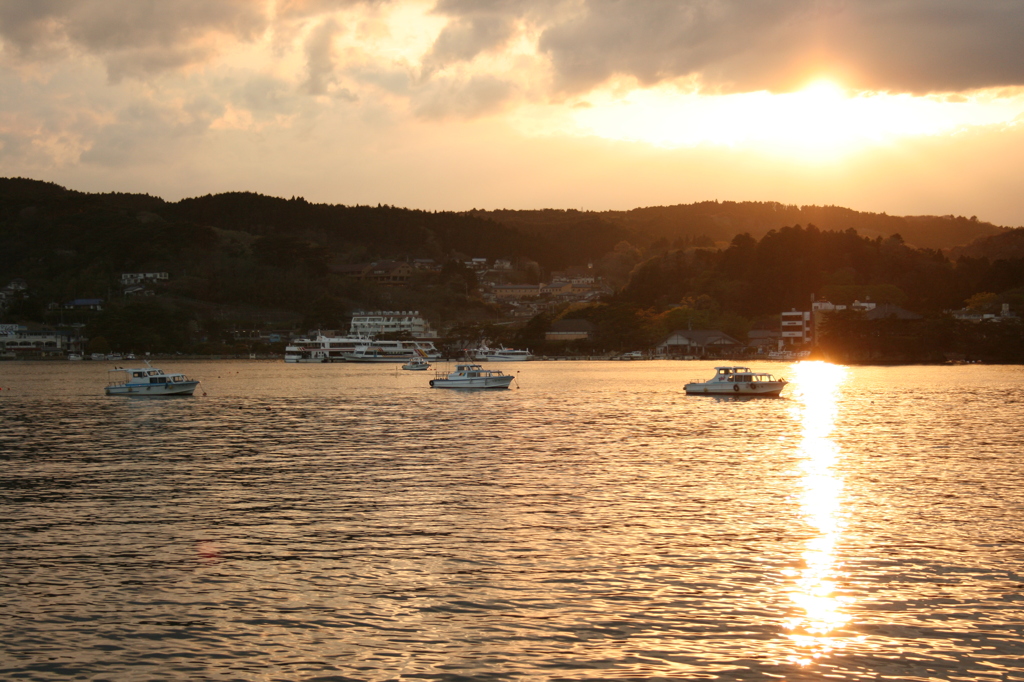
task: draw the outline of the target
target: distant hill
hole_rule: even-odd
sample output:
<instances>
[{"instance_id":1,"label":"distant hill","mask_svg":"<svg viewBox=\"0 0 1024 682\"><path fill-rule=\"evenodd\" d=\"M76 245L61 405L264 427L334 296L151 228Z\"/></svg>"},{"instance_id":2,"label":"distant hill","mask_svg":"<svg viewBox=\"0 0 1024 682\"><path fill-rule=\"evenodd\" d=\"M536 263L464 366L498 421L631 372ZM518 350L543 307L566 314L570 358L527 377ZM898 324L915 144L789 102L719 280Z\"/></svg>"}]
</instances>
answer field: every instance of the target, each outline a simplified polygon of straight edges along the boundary
<instances>
[{"instance_id":1,"label":"distant hill","mask_svg":"<svg viewBox=\"0 0 1024 682\"><path fill-rule=\"evenodd\" d=\"M950 255L953 259L963 256L973 258L987 258L992 261L1024 258L1024 228L1015 228L995 235L979 238L965 246L952 248Z\"/></svg>"},{"instance_id":2,"label":"distant hill","mask_svg":"<svg viewBox=\"0 0 1024 682\"><path fill-rule=\"evenodd\" d=\"M770 231L793 225L813 225L825 231L856 230L860 235L873 238L900 234L907 244L921 248L948 249L965 245L980 238L1003 233L1007 229L977 219L960 216L911 216L903 217L861 212L835 206L798 206L769 202L722 202L713 201L681 205L638 208L628 211L585 212L573 210L475 211L470 213L527 233L553 235L570 234L585 225L601 225L601 235L617 235L624 239L642 243L662 239L670 241L706 237L716 242L728 241L737 234L747 233L758 240Z\"/></svg>"}]
</instances>

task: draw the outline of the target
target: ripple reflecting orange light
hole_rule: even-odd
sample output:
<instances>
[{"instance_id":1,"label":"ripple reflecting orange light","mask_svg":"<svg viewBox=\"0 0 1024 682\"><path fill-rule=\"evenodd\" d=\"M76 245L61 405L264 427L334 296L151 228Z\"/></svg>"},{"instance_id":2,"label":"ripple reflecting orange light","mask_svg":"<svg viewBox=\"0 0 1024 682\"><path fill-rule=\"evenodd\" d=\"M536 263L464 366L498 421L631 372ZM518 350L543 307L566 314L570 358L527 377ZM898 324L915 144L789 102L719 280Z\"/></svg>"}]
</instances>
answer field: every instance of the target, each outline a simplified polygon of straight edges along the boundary
<instances>
[{"instance_id":1,"label":"ripple reflecting orange light","mask_svg":"<svg viewBox=\"0 0 1024 682\"><path fill-rule=\"evenodd\" d=\"M847 599L837 593L836 584L842 573L835 553L844 526L842 504L843 479L835 468L841 454L832 437L836 419L838 393L847 375L845 368L822 362L802 362L794 366L795 375L792 381L793 418L801 424L801 441L795 453L801 475L799 496L802 519L813 532L802 551L803 567L789 570L791 581L789 595L796 613L783 624L788 636L797 647L791 657L792 662L807 665L820 656L834 650L839 644L832 634L849 620Z\"/></svg>"}]
</instances>

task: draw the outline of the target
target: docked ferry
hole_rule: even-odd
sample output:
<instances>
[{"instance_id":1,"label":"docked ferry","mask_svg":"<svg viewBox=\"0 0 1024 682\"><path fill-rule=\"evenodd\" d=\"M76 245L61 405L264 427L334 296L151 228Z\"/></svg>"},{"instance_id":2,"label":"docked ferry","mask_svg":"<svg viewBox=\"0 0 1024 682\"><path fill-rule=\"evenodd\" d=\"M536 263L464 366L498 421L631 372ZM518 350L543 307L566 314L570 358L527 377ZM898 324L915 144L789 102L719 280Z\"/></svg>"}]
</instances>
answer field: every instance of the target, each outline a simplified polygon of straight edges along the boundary
<instances>
[{"instance_id":1,"label":"docked ferry","mask_svg":"<svg viewBox=\"0 0 1024 682\"><path fill-rule=\"evenodd\" d=\"M470 352L474 360L481 361L522 361L531 360L534 356L528 349L513 349L502 346L495 348L491 348L485 345Z\"/></svg>"},{"instance_id":2,"label":"docked ferry","mask_svg":"<svg viewBox=\"0 0 1024 682\"><path fill-rule=\"evenodd\" d=\"M441 354L431 341L415 340L373 340L364 336L344 336L332 337L319 334L314 337L296 339L285 349L285 361L291 363L327 363L352 361L405 362L415 357L424 357L428 359L439 359ZM391 359L372 359L377 356Z\"/></svg>"}]
</instances>

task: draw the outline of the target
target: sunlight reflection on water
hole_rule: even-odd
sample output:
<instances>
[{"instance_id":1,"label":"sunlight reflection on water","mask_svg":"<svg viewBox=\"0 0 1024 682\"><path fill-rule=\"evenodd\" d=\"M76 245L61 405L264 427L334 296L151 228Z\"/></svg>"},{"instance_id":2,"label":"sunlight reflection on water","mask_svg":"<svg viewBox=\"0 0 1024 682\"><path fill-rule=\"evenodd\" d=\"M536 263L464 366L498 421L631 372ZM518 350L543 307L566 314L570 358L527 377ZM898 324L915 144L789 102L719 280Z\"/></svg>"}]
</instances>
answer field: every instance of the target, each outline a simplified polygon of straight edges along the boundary
<instances>
[{"instance_id":1,"label":"sunlight reflection on water","mask_svg":"<svg viewBox=\"0 0 1024 682\"><path fill-rule=\"evenodd\" d=\"M801 426L801 438L795 454L801 474L799 495L802 519L816 532L808 541L802 554L803 568L787 570L787 575L795 580L788 594L800 613L784 622L788 635L802 652L791 657L790 661L804 665L833 651L840 640L829 636L850 620L843 606L850 602L837 594L837 581L841 576L835 552L844 526L842 503L843 480L834 468L841 453L832 437L838 411L837 398L847 373L844 368L821 362L801 362L794 367L792 416Z\"/></svg>"}]
</instances>

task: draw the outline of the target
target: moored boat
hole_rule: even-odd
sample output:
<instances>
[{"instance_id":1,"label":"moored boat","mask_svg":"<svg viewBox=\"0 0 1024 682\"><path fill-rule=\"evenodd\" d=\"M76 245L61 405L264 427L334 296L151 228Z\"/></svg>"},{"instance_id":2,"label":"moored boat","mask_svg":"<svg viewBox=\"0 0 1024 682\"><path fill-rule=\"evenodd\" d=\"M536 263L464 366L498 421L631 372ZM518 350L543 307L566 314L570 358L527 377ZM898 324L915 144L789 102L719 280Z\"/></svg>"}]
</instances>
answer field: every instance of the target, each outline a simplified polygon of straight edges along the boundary
<instances>
[{"instance_id":1,"label":"moored boat","mask_svg":"<svg viewBox=\"0 0 1024 682\"><path fill-rule=\"evenodd\" d=\"M434 379L429 382L430 386L434 388L502 389L507 389L515 377L497 370L484 369L480 364L458 364L455 371L449 372L437 372Z\"/></svg>"},{"instance_id":2,"label":"moored boat","mask_svg":"<svg viewBox=\"0 0 1024 682\"><path fill-rule=\"evenodd\" d=\"M716 373L714 377L707 381L691 381L685 385L684 390L689 395L741 395L778 396L788 382L781 378L776 379L770 374L762 372L755 372L748 368L736 366L715 367Z\"/></svg>"},{"instance_id":3,"label":"moored boat","mask_svg":"<svg viewBox=\"0 0 1024 682\"><path fill-rule=\"evenodd\" d=\"M154 368L147 363L145 368L115 368L109 371L113 376L110 382L105 388L106 395L158 396L176 395L192 395L194 391L200 382L190 378L181 373L165 373L162 369Z\"/></svg>"},{"instance_id":4,"label":"moored boat","mask_svg":"<svg viewBox=\"0 0 1024 682\"><path fill-rule=\"evenodd\" d=\"M417 371L424 371L430 368L431 364L422 357L415 357L402 365L402 370Z\"/></svg>"}]
</instances>

